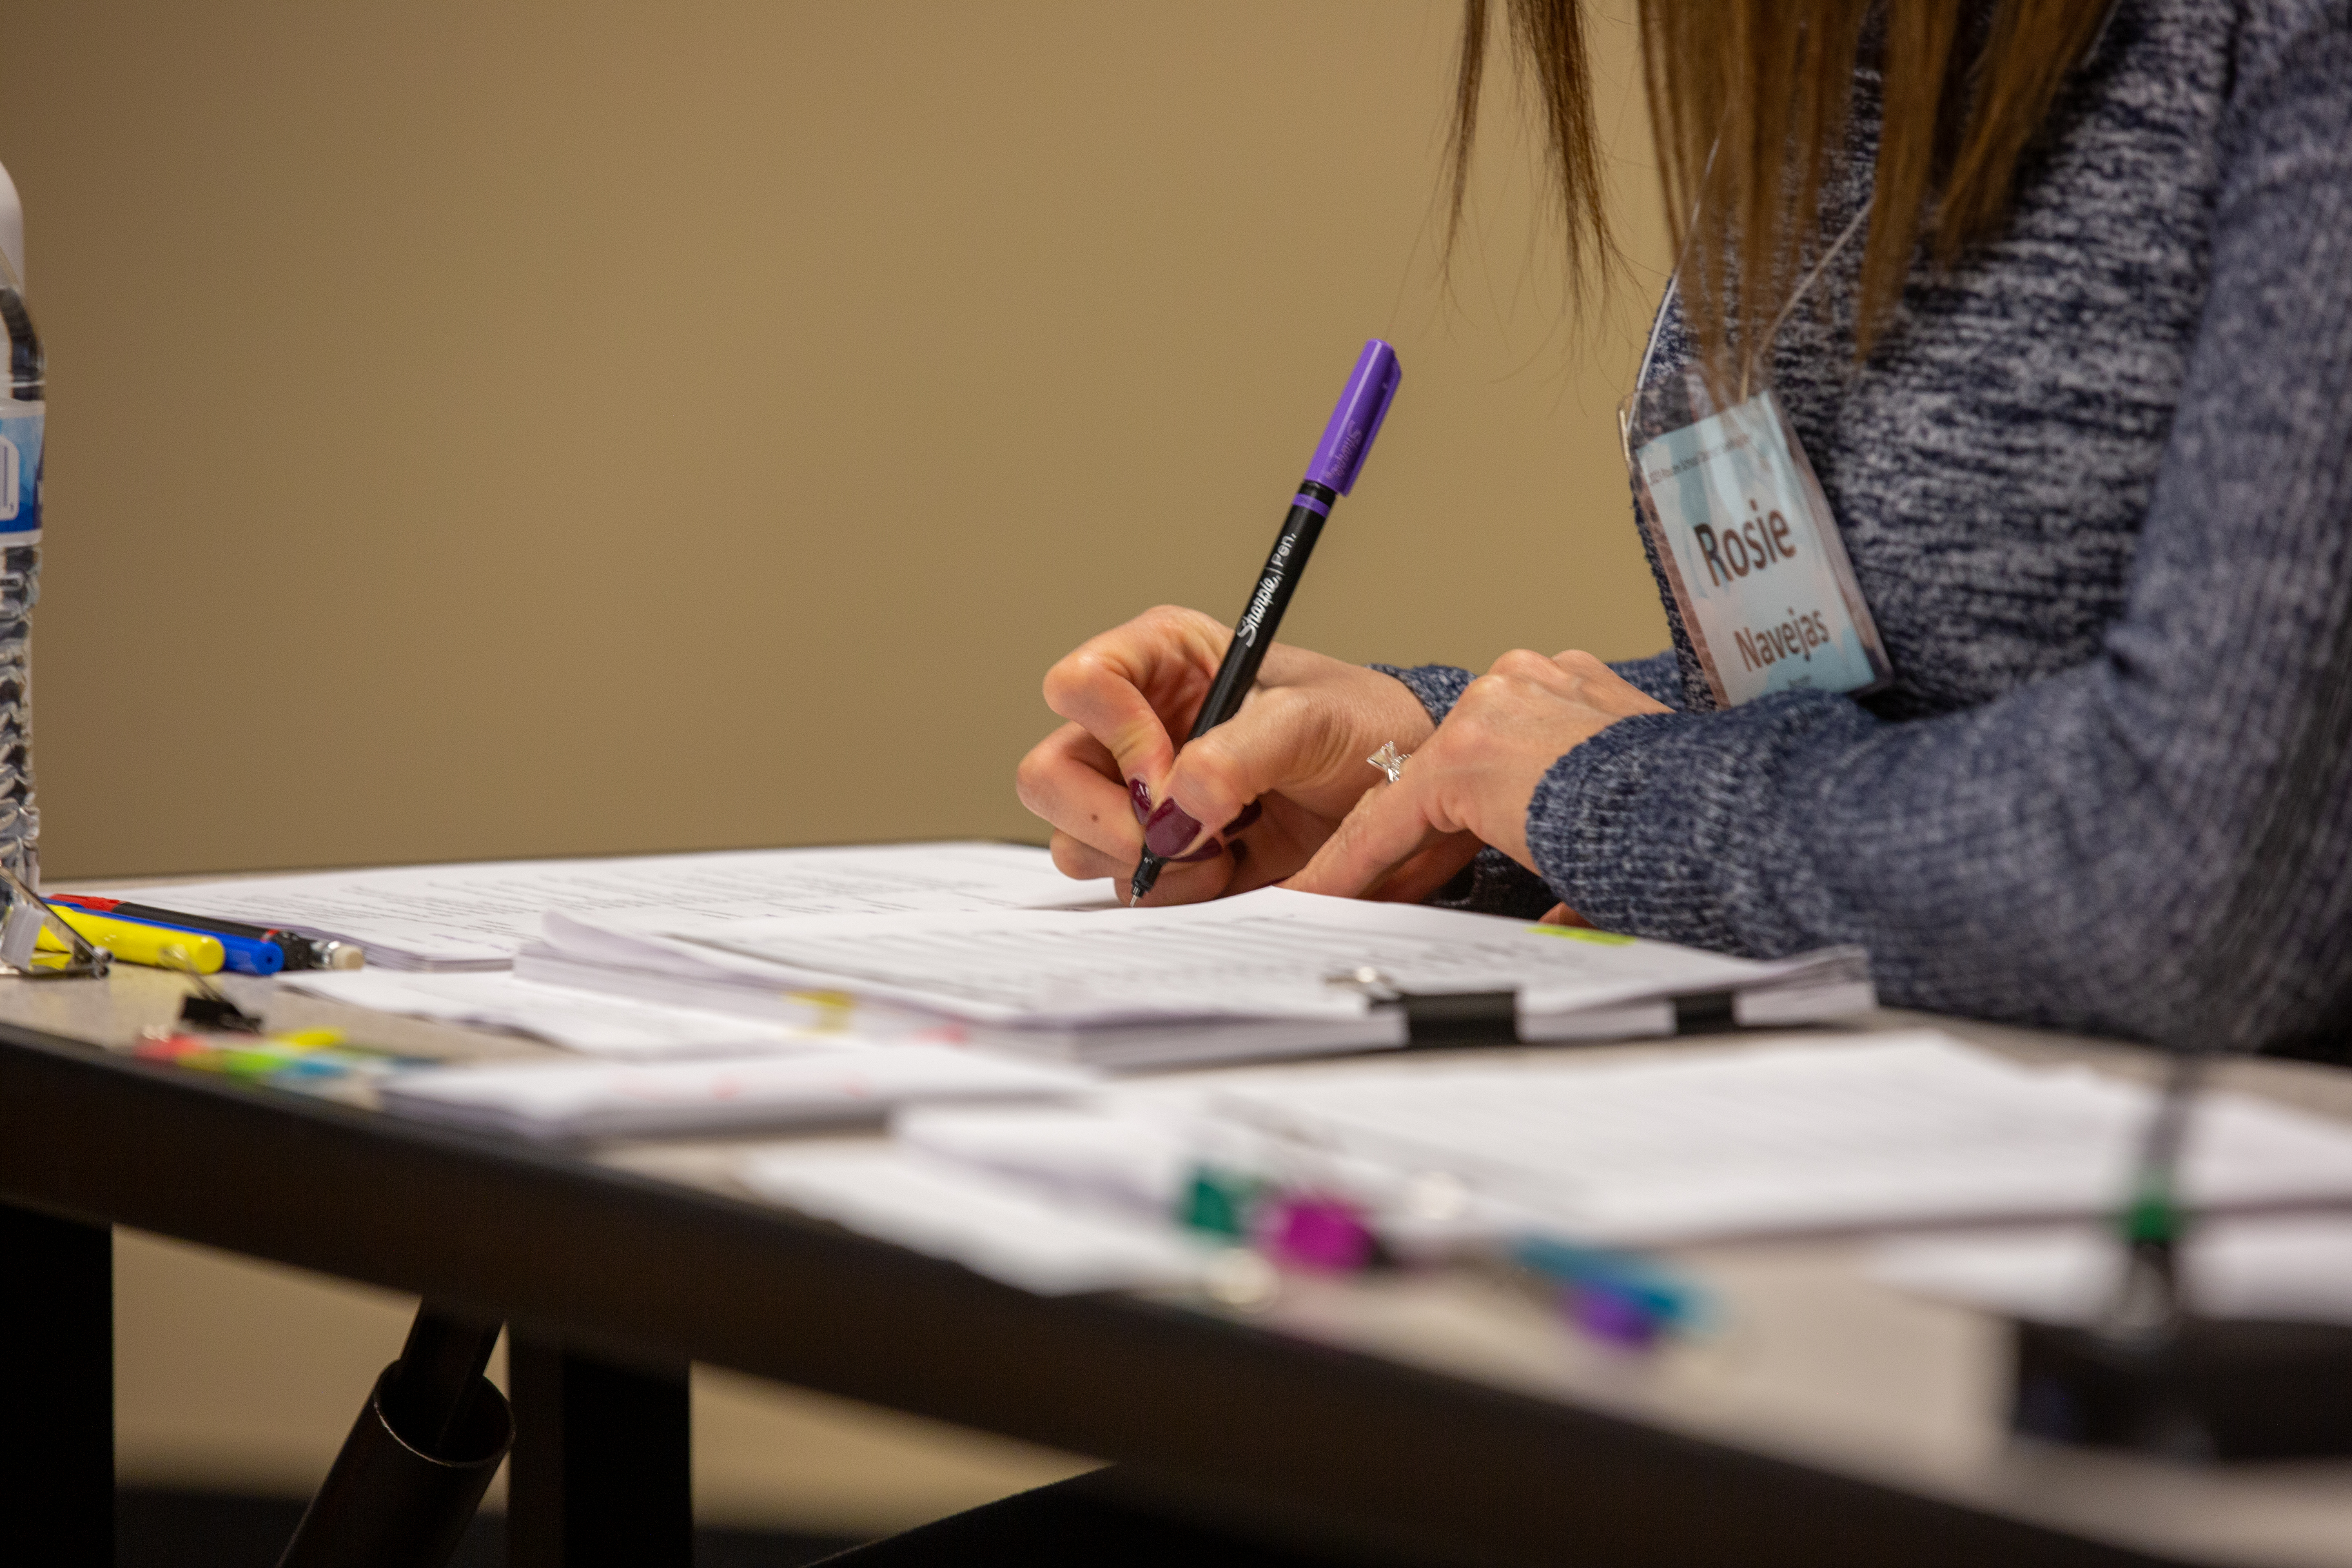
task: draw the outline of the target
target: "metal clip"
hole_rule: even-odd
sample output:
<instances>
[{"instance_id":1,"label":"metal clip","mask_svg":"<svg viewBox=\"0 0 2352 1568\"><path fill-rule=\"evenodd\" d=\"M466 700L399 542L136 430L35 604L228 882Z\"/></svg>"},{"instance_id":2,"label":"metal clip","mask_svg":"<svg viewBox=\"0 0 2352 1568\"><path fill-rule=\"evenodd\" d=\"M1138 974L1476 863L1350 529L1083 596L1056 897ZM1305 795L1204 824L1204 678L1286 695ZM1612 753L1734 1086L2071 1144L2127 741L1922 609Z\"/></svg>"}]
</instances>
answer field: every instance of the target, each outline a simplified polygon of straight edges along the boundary
<instances>
[{"instance_id":1,"label":"metal clip","mask_svg":"<svg viewBox=\"0 0 2352 1568\"><path fill-rule=\"evenodd\" d=\"M109 973L113 956L104 949L91 944L11 868L0 860L0 889L8 895L5 911L0 913L0 976L35 979L102 977ZM45 929L61 943L64 952L37 954L37 940Z\"/></svg>"},{"instance_id":2,"label":"metal clip","mask_svg":"<svg viewBox=\"0 0 2352 1568\"><path fill-rule=\"evenodd\" d=\"M1395 1002L1402 994L1383 972L1370 964L1325 974L1324 984L1355 990L1375 1002Z\"/></svg>"}]
</instances>

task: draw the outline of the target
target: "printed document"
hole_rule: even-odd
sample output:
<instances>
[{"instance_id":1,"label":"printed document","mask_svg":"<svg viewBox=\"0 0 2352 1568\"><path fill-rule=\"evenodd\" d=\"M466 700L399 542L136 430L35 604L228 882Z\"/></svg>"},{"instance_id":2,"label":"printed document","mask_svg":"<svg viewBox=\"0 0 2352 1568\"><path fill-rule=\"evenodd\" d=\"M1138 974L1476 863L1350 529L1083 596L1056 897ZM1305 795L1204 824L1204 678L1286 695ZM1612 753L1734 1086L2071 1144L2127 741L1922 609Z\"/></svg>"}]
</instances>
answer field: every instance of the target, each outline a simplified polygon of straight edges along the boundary
<instances>
[{"instance_id":1,"label":"printed document","mask_svg":"<svg viewBox=\"0 0 2352 1568\"><path fill-rule=\"evenodd\" d=\"M853 1008L812 1003L804 1024L754 1018L719 1011L635 1000L598 992L531 983L507 970L436 973L363 970L293 972L280 976L281 986L349 1005L530 1037L583 1055L629 1060L765 1054L835 1048L850 1023Z\"/></svg>"},{"instance_id":2,"label":"printed document","mask_svg":"<svg viewBox=\"0 0 2352 1568\"><path fill-rule=\"evenodd\" d=\"M763 1197L866 1235L950 1260L1018 1288L1045 1295L1196 1284L1212 1267L1213 1249L1173 1226L1070 1205L954 1169L940 1167L893 1147L830 1147L820 1145L782 1147L746 1158L739 1178Z\"/></svg>"},{"instance_id":3,"label":"printed document","mask_svg":"<svg viewBox=\"0 0 2352 1568\"><path fill-rule=\"evenodd\" d=\"M994 1272L990 1248L1018 1246L1026 1226L1060 1236L1058 1215L1090 1236L1115 1222L1174 1237L1181 1194L1201 1168L1347 1199L1400 1258L1436 1260L1530 1236L1628 1247L1808 1234L2108 1219L2126 1202L2155 1093L2078 1066L2026 1066L1930 1031L1742 1045L1693 1044L1633 1058L1531 1051L1466 1058L1438 1054L1133 1080L1049 1102L908 1106L892 1114L893 1150L858 1155L893 1184L866 1204L835 1185L828 1152L756 1154L740 1170L765 1194L902 1244L946 1251ZM2200 1102L2182 1173L2184 1197L2201 1215L2184 1263L2191 1298L2213 1310L2352 1322L2352 1126L2242 1094L2212 1093ZM2024 1234L1955 1233L1906 1239L1880 1252L1874 1272L1902 1287L2057 1321L2080 1320L2103 1300L2118 1264L2107 1232L2044 1229ZM1089 1280L1121 1284L1118 1258L1139 1256L1117 1241L1073 1257ZM957 1192L982 1206L964 1238L949 1217Z\"/></svg>"},{"instance_id":4,"label":"printed document","mask_svg":"<svg viewBox=\"0 0 2352 1568\"><path fill-rule=\"evenodd\" d=\"M385 1109L411 1116L546 1139L604 1139L876 1121L901 1104L1046 1098L1079 1092L1092 1080L1075 1070L937 1046L901 1044L735 1060L629 1065L549 1060L425 1070L388 1079L381 1092Z\"/></svg>"},{"instance_id":5,"label":"printed document","mask_svg":"<svg viewBox=\"0 0 2352 1568\"><path fill-rule=\"evenodd\" d=\"M1869 1270L1879 1280L1904 1289L2042 1322L2085 1324L2096 1321L2112 1305L2126 1266L2122 1244L2111 1225L1895 1239L1876 1248ZM2207 1315L2352 1324L2352 1215L2330 1214L2238 1216L2201 1221L2191 1227L2180 1247L2177 1268L2189 1309Z\"/></svg>"},{"instance_id":6,"label":"printed document","mask_svg":"<svg viewBox=\"0 0 2352 1568\"><path fill-rule=\"evenodd\" d=\"M1321 898L1271 888L1233 899L1176 908L1084 912L1036 910L715 921L667 911L553 912L544 925L548 947L646 972L775 986L824 987L967 1021L1012 1044L1019 1030L1071 1040L1133 1026L1236 1026L1276 1019L1302 1026L1328 1049L1404 1042L1400 995L1503 994L1523 1040L1590 1037L1582 1024L1599 1015L1614 1033L1672 1033L1672 998L1704 994L1765 996L1780 988L1812 997L1811 1018L1847 1015L1873 1005L1864 959L1853 949L1766 963L1605 933L1415 906Z\"/></svg>"},{"instance_id":7,"label":"printed document","mask_svg":"<svg viewBox=\"0 0 2352 1568\"><path fill-rule=\"evenodd\" d=\"M1586 1241L1641 1246L1761 1234L2111 1215L2125 1204L2154 1100L2151 1090L2076 1068L2031 1068L1926 1031L1836 1042L1686 1047L1637 1062L1546 1058L1503 1063L1452 1063L1437 1058L1310 1072L1293 1068L1233 1078L1207 1098L1207 1110L1308 1147L1459 1181L1468 1192L1519 1207ZM2237 1093L2212 1093L2200 1100L2182 1164L2183 1200L2197 1211L2352 1201L2352 1127Z\"/></svg>"},{"instance_id":8,"label":"printed document","mask_svg":"<svg viewBox=\"0 0 2352 1568\"><path fill-rule=\"evenodd\" d=\"M538 931L543 911L559 909L591 913L654 910L710 924L774 916L1074 906L1113 901L1109 884L1064 879L1042 847L983 842L951 842L374 868L110 890L109 895L192 914L277 927L360 944L373 967L404 968L503 968Z\"/></svg>"}]
</instances>

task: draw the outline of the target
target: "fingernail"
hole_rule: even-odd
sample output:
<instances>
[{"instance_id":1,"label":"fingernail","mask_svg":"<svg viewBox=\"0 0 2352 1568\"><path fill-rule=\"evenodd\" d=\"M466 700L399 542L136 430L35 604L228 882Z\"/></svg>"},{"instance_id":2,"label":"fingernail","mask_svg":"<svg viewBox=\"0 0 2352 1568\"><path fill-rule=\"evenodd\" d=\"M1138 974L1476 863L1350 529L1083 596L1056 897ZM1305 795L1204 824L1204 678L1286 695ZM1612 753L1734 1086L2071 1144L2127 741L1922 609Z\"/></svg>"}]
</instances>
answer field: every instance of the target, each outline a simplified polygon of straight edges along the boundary
<instances>
[{"instance_id":1,"label":"fingernail","mask_svg":"<svg viewBox=\"0 0 2352 1568\"><path fill-rule=\"evenodd\" d=\"M1173 859L1190 846L1201 829L1201 824L1171 798L1162 803L1144 823L1144 839L1147 849L1164 858Z\"/></svg>"},{"instance_id":2,"label":"fingernail","mask_svg":"<svg viewBox=\"0 0 2352 1568\"><path fill-rule=\"evenodd\" d=\"M1129 780L1129 786L1131 806L1139 824L1146 823L1150 814L1151 804L1150 787L1140 776Z\"/></svg>"},{"instance_id":3,"label":"fingernail","mask_svg":"<svg viewBox=\"0 0 2352 1568\"><path fill-rule=\"evenodd\" d=\"M1193 850L1189 853L1174 858L1170 864L1186 864L1201 862L1215 858L1223 853L1224 847L1218 837L1213 836Z\"/></svg>"},{"instance_id":4,"label":"fingernail","mask_svg":"<svg viewBox=\"0 0 2352 1568\"><path fill-rule=\"evenodd\" d=\"M1230 838L1249 827L1261 816L1263 808L1260 801L1253 800L1241 810L1239 814L1221 830L1221 837Z\"/></svg>"}]
</instances>

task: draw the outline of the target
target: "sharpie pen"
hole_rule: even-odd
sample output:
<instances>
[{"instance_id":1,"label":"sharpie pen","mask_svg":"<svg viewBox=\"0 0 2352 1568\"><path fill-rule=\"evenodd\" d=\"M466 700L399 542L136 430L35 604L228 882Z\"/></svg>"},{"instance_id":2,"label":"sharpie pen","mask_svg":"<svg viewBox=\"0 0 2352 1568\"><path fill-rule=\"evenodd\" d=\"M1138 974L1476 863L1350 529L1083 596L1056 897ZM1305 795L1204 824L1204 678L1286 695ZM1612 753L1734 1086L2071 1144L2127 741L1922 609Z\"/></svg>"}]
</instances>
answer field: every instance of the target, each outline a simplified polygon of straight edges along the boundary
<instances>
[{"instance_id":1,"label":"sharpie pen","mask_svg":"<svg viewBox=\"0 0 2352 1568\"><path fill-rule=\"evenodd\" d=\"M288 931L172 910L134 901L115 900L96 895L68 893L50 895L50 901L142 922L275 946L282 955L281 968L292 970L358 968L363 963L363 951L352 944L302 936ZM277 969L255 968L246 973L274 973ZM241 968L232 957L229 967Z\"/></svg>"},{"instance_id":2,"label":"sharpie pen","mask_svg":"<svg viewBox=\"0 0 2352 1568\"><path fill-rule=\"evenodd\" d=\"M1234 717L1250 689L1331 506L1352 489L1365 458L1385 417L1402 373L1392 346L1374 339L1366 344L1312 459L1192 730L1187 744ZM1130 900L1139 901L1154 887L1165 862L1147 847L1130 881Z\"/></svg>"}]
</instances>

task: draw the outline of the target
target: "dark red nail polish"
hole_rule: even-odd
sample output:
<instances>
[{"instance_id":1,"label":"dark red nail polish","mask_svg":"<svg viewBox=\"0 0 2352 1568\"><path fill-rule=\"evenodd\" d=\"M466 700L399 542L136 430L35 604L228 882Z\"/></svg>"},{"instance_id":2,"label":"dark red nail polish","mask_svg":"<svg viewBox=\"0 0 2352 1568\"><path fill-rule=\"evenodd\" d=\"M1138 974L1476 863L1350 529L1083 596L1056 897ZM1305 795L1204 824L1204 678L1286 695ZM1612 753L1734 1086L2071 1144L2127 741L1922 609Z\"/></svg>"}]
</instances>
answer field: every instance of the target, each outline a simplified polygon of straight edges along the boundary
<instances>
[{"instance_id":1,"label":"dark red nail polish","mask_svg":"<svg viewBox=\"0 0 2352 1568\"><path fill-rule=\"evenodd\" d=\"M1224 847L1218 837L1213 837L1191 852L1175 858L1170 864L1187 864L1202 862L1215 858L1223 853Z\"/></svg>"},{"instance_id":2,"label":"dark red nail polish","mask_svg":"<svg viewBox=\"0 0 2352 1568\"><path fill-rule=\"evenodd\" d=\"M1147 821L1150 814L1151 805L1150 788L1143 779L1136 777L1128 781L1130 802L1136 819L1139 825Z\"/></svg>"},{"instance_id":3,"label":"dark red nail polish","mask_svg":"<svg viewBox=\"0 0 2352 1568\"><path fill-rule=\"evenodd\" d=\"M1263 811L1262 801L1252 800L1221 831L1221 837L1229 838L1245 830L1258 820Z\"/></svg>"},{"instance_id":4,"label":"dark red nail polish","mask_svg":"<svg viewBox=\"0 0 2352 1568\"><path fill-rule=\"evenodd\" d=\"M1145 846L1150 852L1164 858L1173 858L1189 847L1201 830L1200 823L1171 798L1162 803L1144 823Z\"/></svg>"}]
</instances>

